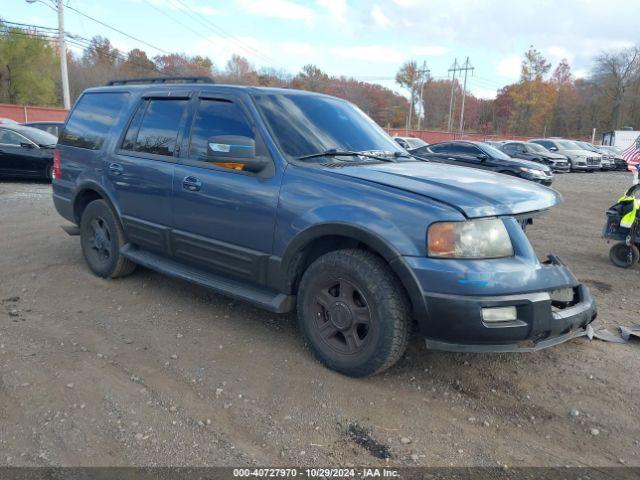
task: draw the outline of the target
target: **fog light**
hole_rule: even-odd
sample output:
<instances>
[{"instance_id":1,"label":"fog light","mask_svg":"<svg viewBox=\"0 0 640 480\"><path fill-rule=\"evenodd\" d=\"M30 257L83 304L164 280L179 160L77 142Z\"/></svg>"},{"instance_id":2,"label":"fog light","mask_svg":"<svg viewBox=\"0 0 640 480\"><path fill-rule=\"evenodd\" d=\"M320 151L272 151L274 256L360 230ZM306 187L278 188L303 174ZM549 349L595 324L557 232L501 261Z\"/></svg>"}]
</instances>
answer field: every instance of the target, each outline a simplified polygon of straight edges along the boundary
<instances>
[{"instance_id":1,"label":"fog light","mask_svg":"<svg viewBox=\"0 0 640 480\"><path fill-rule=\"evenodd\" d=\"M517 320L517 311L515 306L509 306L505 307L490 307L482 308L482 315L483 321L488 323L509 322Z\"/></svg>"}]
</instances>

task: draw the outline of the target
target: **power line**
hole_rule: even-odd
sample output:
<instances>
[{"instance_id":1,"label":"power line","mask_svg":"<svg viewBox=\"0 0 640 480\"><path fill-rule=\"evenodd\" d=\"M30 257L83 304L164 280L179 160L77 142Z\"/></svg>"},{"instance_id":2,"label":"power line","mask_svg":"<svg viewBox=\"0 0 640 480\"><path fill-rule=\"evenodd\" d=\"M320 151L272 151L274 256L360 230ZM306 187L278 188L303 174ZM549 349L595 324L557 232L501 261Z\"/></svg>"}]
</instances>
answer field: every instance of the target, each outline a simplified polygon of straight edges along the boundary
<instances>
[{"instance_id":1,"label":"power line","mask_svg":"<svg viewBox=\"0 0 640 480\"><path fill-rule=\"evenodd\" d=\"M187 10L186 14L191 18L199 22L199 23L225 37L236 44L241 46L245 50L251 52L269 63L283 67L285 67L277 61L253 47L247 44L212 22L206 18L202 18L202 15L195 11L181 0L174 0L180 5Z\"/></svg>"},{"instance_id":2,"label":"power line","mask_svg":"<svg viewBox=\"0 0 640 480\"><path fill-rule=\"evenodd\" d=\"M116 28L82 12L73 7L67 5L67 8L77 13L82 16L99 24L131 39L166 54L170 54L170 52L131 35Z\"/></svg>"}]
</instances>

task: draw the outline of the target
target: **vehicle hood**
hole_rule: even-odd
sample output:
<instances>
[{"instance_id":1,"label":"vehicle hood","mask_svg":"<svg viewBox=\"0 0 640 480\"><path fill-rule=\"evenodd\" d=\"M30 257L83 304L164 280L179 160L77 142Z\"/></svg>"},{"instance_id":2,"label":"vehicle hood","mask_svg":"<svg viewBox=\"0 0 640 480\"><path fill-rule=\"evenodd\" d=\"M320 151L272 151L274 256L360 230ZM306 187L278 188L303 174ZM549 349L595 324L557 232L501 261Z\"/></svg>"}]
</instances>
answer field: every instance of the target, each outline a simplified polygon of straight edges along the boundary
<instances>
[{"instance_id":1,"label":"vehicle hood","mask_svg":"<svg viewBox=\"0 0 640 480\"><path fill-rule=\"evenodd\" d=\"M333 173L377 183L403 190L445 203L460 211L469 218L504 215L511 215L547 209L561 202L562 198L558 192L530 181L482 170L434 163L405 162L401 163L376 164L361 166L349 166L330 169Z\"/></svg>"},{"instance_id":2,"label":"vehicle hood","mask_svg":"<svg viewBox=\"0 0 640 480\"><path fill-rule=\"evenodd\" d=\"M598 153L589 151L587 150L582 150L572 149L570 150L562 150L562 152L565 152L570 155L583 155L589 157L601 157L602 155Z\"/></svg>"},{"instance_id":3,"label":"vehicle hood","mask_svg":"<svg viewBox=\"0 0 640 480\"><path fill-rule=\"evenodd\" d=\"M535 162L521 159L517 158L511 158L508 163L522 167L539 170L548 170L548 168L540 163Z\"/></svg>"}]
</instances>

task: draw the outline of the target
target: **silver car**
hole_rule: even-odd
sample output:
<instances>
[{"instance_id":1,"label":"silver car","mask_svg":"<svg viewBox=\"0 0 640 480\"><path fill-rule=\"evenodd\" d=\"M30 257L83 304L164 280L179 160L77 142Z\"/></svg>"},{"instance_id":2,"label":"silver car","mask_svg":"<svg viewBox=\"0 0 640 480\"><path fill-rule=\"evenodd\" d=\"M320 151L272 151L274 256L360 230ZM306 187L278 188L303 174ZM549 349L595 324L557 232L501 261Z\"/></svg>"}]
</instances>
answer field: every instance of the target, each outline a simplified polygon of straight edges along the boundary
<instances>
[{"instance_id":1,"label":"silver car","mask_svg":"<svg viewBox=\"0 0 640 480\"><path fill-rule=\"evenodd\" d=\"M593 152L584 149L573 141L563 139L548 138L544 139L534 139L529 141L541 145L551 151L565 156L569 159L571 166L571 171L585 171L590 172L602 169L602 155L598 153Z\"/></svg>"}]
</instances>

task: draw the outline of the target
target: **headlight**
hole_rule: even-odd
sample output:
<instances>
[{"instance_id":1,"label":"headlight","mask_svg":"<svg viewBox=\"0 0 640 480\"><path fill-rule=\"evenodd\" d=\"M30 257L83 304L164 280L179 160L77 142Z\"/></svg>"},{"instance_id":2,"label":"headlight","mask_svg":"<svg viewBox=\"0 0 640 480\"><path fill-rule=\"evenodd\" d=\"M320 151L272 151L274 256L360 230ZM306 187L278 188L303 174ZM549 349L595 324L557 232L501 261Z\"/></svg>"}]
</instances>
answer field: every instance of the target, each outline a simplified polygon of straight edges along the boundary
<instances>
[{"instance_id":1,"label":"headlight","mask_svg":"<svg viewBox=\"0 0 640 480\"><path fill-rule=\"evenodd\" d=\"M508 257L514 254L513 247L504 223L499 219L483 219L460 222L440 222L432 224L429 228L427 234L427 252L430 257L445 258L462 258L471 259Z\"/></svg>"},{"instance_id":2,"label":"headlight","mask_svg":"<svg viewBox=\"0 0 640 480\"><path fill-rule=\"evenodd\" d=\"M541 177L539 178L545 177L544 171L536 169L527 168L525 167L521 167L521 171L524 172L528 173L536 177Z\"/></svg>"}]
</instances>

